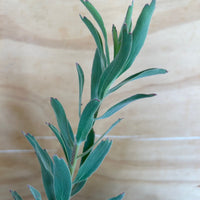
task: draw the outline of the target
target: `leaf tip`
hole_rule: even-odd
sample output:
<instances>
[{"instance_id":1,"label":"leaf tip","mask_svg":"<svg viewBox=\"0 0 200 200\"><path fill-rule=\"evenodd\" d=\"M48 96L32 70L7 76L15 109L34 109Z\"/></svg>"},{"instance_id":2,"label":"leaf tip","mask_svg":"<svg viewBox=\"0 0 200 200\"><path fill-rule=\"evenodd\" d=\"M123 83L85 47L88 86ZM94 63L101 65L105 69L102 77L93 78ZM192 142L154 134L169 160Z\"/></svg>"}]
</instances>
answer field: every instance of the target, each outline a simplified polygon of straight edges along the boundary
<instances>
[{"instance_id":1,"label":"leaf tip","mask_svg":"<svg viewBox=\"0 0 200 200\"><path fill-rule=\"evenodd\" d=\"M123 198L125 196L125 192L123 192L120 194Z\"/></svg>"},{"instance_id":2,"label":"leaf tip","mask_svg":"<svg viewBox=\"0 0 200 200\"><path fill-rule=\"evenodd\" d=\"M164 69L164 73L168 73L168 70Z\"/></svg>"},{"instance_id":3,"label":"leaf tip","mask_svg":"<svg viewBox=\"0 0 200 200\"><path fill-rule=\"evenodd\" d=\"M22 134L26 137L27 136L31 136L31 134L29 133L25 133L27 132L22 131Z\"/></svg>"},{"instance_id":4,"label":"leaf tip","mask_svg":"<svg viewBox=\"0 0 200 200\"><path fill-rule=\"evenodd\" d=\"M50 126L50 122L45 122L45 125Z\"/></svg>"},{"instance_id":5,"label":"leaf tip","mask_svg":"<svg viewBox=\"0 0 200 200\"><path fill-rule=\"evenodd\" d=\"M112 29L116 29L116 27L113 23L112 28Z\"/></svg>"},{"instance_id":6,"label":"leaf tip","mask_svg":"<svg viewBox=\"0 0 200 200\"><path fill-rule=\"evenodd\" d=\"M25 136L26 135L25 131L21 131L21 133Z\"/></svg>"},{"instance_id":7,"label":"leaf tip","mask_svg":"<svg viewBox=\"0 0 200 200\"><path fill-rule=\"evenodd\" d=\"M57 98L52 97L50 97L50 101L51 103Z\"/></svg>"},{"instance_id":8,"label":"leaf tip","mask_svg":"<svg viewBox=\"0 0 200 200\"><path fill-rule=\"evenodd\" d=\"M105 139L104 142L109 143L107 144L112 144L113 141L112 141L109 137Z\"/></svg>"},{"instance_id":9,"label":"leaf tip","mask_svg":"<svg viewBox=\"0 0 200 200\"><path fill-rule=\"evenodd\" d=\"M133 7L134 1L135 0L132 0L131 6L132 5Z\"/></svg>"},{"instance_id":10,"label":"leaf tip","mask_svg":"<svg viewBox=\"0 0 200 200\"><path fill-rule=\"evenodd\" d=\"M154 8L152 9L154 9L156 4L156 0L152 0L150 4L150 5L147 6Z\"/></svg>"},{"instance_id":11,"label":"leaf tip","mask_svg":"<svg viewBox=\"0 0 200 200\"><path fill-rule=\"evenodd\" d=\"M123 25L123 28L126 29L127 29L127 25L126 21Z\"/></svg>"},{"instance_id":12,"label":"leaf tip","mask_svg":"<svg viewBox=\"0 0 200 200\"><path fill-rule=\"evenodd\" d=\"M151 4L156 4L156 0L152 0Z\"/></svg>"},{"instance_id":13,"label":"leaf tip","mask_svg":"<svg viewBox=\"0 0 200 200\"><path fill-rule=\"evenodd\" d=\"M128 10L129 9L133 8L134 0L132 0L130 5L128 6Z\"/></svg>"},{"instance_id":14,"label":"leaf tip","mask_svg":"<svg viewBox=\"0 0 200 200\"><path fill-rule=\"evenodd\" d=\"M82 20L86 18L85 16L83 17L80 13L79 16L81 19Z\"/></svg>"},{"instance_id":15,"label":"leaf tip","mask_svg":"<svg viewBox=\"0 0 200 200\"><path fill-rule=\"evenodd\" d=\"M59 159L58 155L56 154L53 155L53 161L55 159Z\"/></svg>"}]
</instances>

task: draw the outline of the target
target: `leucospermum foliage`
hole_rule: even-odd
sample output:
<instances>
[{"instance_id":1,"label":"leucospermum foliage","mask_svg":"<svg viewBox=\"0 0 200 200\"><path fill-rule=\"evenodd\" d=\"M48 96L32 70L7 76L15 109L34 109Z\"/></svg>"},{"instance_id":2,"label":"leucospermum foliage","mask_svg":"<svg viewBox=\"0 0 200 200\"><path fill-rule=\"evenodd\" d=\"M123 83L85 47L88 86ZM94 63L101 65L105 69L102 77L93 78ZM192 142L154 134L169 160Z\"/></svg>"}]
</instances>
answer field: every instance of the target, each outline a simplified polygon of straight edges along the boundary
<instances>
[{"instance_id":1,"label":"leucospermum foliage","mask_svg":"<svg viewBox=\"0 0 200 200\"><path fill-rule=\"evenodd\" d=\"M48 200L69 200L81 190L91 175L98 169L111 147L112 141L103 138L122 120L119 119L111 125L109 129L104 132L100 138L95 141L95 133L93 126L97 120L108 118L133 101L144 98L152 97L156 94L135 94L122 100L109 108L103 115L99 116L98 112L104 99L123 86L132 81L149 76L166 73L166 69L152 68L138 72L128 77L117 84L114 83L122 74L130 68L143 45L146 37L153 12L155 8L155 0L152 0L150 5L145 5L138 19L134 29L132 29L132 22L133 2L128 8L124 22L119 33L113 24L112 33L114 52L112 60L111 59L109 51L107 33L101 16L93 5L88 0L80 0L93 17L102 33L102 37L97 29L91 21L86 17L80 17L89 30L96 44L96 50L94 54L91 77L91 96L90 100L83 110L81 106L84 83L84 74L81 67L77 62L76 66L79 80L79 115L80 119L78 125L76 135L73 131L69 121L61 104L56 98L51 98L51 105L54 111L57 120L58 128L50 123L47 124L57 138L64 152L65 159L57 157L56 155L51 158L46 150L41 147L32 134L24 134L34 149L41 167L41 171L44 187ZM42 198L39 192L33 186L28 186L35 200L41 200ZM16 191L11 191L12 195L15 200L23 200ZM113 198L108 200L121 200L125 194L123 193ZM77 164L77 159L81 159L79 167ZM83 143L83 148L81 151L80 147ZM77 169L77 173L75 175L75 169Z\"/></svg>"}]
</instances>

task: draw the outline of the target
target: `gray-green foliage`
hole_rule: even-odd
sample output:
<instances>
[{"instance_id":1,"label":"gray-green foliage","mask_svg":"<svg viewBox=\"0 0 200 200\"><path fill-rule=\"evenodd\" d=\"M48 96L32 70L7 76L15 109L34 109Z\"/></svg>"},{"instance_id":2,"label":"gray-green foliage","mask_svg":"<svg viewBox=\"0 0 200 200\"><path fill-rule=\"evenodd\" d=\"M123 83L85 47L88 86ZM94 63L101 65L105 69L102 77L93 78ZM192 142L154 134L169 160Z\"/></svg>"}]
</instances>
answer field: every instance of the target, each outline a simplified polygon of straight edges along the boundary
<instances>
[{"instance_id":1,"label":"gray-green foliage","mask_svg":"<svg viewBox=\"0 0 200 200\"><path fill-rule=\"evenodd\" d=\"M118 196L108 199L109 200L119 200L123 199L124 195L124 193L120 194Z\"/></svg>"},{"instance_id":2,"label":"gray-green foliage","mask_svg":"<svg viewBox=\"0 0 200 200\"><path fill-rule=\"evenodd\" d=\"M42 200L41 194L40 194L38 190L37 190L33 187L30 185L29 184L29 188L35 200Z\"/></svg>"},{"instance_id":3,"label":"gray-green foliage","mask_svg":"<svg viewBox=\"0 0 200 200\"><path fill-rule=\"evenodd\" d=\"M96 44L96 49L92 65L91 82L91 96L89 101L82 112L82 97L84 85L84 74L80 65L76 63L79 81L79 116L80 118L75 136L62 104L55 98L51 98L51 105L54 111L57 120L58 128L49 122L47 124L55 135L63 150L65 157L65 161L57 156L51 158L45 149L42 149L34 137L30 134L24 134L35 150L38 159L41 167L42 178L44 187L48 200L68 200L82 189L88 179L98 168L111 148L112 141L103 138L122 120L119 119L111 125L109 129L102 134L95 142L95 136L94 125L97 120L108 118L133 101L140 99L154 96L156 94L134 94L111 106L102 116L98 116L98 112L105 97L106 97L128 83L137 79L159 74L163 74L167 72L165 69L151 68L131 75L113 86L116 80L126 71L130 68L143 45L146 37L151 19L155 6L155 0L152 0L150 5L145 5L137 21L135 28L132 31L132 24L133 2L128 8L124 22L119 33L113 24L112 32L114 51L113 60L109 54L108 41L107 34L102 17L90 2L86 0L80 0L88 10L98 25L98 28L86 17L80 17L89 30L93 37ZM33 186L28 186L35 200L42 200L41 195ZM12 196L16 200L22 199L16 191L11 191ZM115 197L108 200L121 200L125 194L123 193ZM81 158L79 166L76 161ZM98 32L99 27L103 36ZM79 150L83 143L82 152ZM77 168L77 173L74 172Z\"/></svg>"}]
</instances>

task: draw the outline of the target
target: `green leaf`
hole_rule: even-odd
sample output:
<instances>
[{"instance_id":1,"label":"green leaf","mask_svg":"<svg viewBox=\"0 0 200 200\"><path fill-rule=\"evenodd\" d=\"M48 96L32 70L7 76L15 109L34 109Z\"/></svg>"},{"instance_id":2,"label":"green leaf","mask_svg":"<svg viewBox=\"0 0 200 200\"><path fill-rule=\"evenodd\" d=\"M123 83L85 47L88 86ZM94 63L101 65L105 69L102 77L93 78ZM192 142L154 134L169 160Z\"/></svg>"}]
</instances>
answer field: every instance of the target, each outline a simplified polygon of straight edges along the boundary
<instances>
[{"instance_id":1,"label":"green leaf","mask_svg":"<svg viewBox=\"0 0 200 200\"><path fill-rule=\"evenodd\" d=\"M121 43L118 39L118 36L116 27L113 25L112 30L112 35L114 47L114 58L115 58L119 51Z\"/></svg>"},{"instance_id":2,"label":"green leaf","mask_svg":"<svg viewBox=\"0 0 200 200\"><path fill-rule=\"evenodd\" d=\"M35 200L42 200L42 198L40 192L30 185L28 185L29 188Z\"/></svg>"},{"instance_id":3,"label":"green leaf","mask_svg":"<svg viewBox=\"0 0 200 200\"><path fill-rule=\"evenodd\" d=\"M53 163L50 157L45 149L42 149L38 143L32 135L28 133L29 134L25 134L25 136L33 147L34 148L38 159L41 167L41 171L42 175L43 183L48 200L55 200L55 196L53 186Z\"/></svg>"},{"instance_id":4,"label":"green leaf","mask_svg":"<svg viewBox=\"0 0 200 200\"><path fill-rule=\"evenodd\" d=\"M43 184L48 200L56 200L55 197L55 195L53 187L53 178L54 178L52 174L53 173L51 173L47 170L45 169L43 165L41 165L41 172L42 176Z\"/></svg>"},{"instance_id":5,"label":"green leaf","mask_svg":"<svg viewBox=\"0 0 200 200\"><path fill-rule=\"evenodd\" d=\"M63 107L59 101L55 98L51 98L51 104L54 110L56 117L59 128L62 136L65 141L66 144L71 148L73 148L74 142L74 137L72 129L70 124L67 118Z\"/></svg>"},{"instance_id":6,"label":"green leaf","mask_svg":"<svg viewBox=\"0 0 200 200\"><path fill-rule=\"evenodd\" d=\"M114 50L114 57L116 56L120 48L121 44L122 37L123 31L123 26L122 26L119 36L119 38L117 38L117 31L115 26L113 24L113 34ZM128 32L131 32L132 24L132 20L133 6L133 2L132 0L132 4L128 7L125 19L123 25L126 24Z\"/></svg>"},{"instance_id":7,"label":"green leaf","mask_svg":"<svg viewBox=\"0 0 200 200\"><path fill-rule=\"evenodd\" d=\"M108 199L109 200L122 200L125 194L126 193L123 193L115 197Z\"/></svg>"},{"instance_id":8,"label":"green leaf","mask_svg":"<svg viewBox=\"0 0 200 200\"><path fill-rule=\"evenodd\" d=\"M77 63L76 66L78 74L79 82L79 118L81 116L81 112L82 98L83 89L84 83L84 74L82 69L80 65Z\"/></svg>"},{"instance_id":9,"label":"green leaf","mask_svg":"<svg viewBox=\"0 0 200 200\"><path fill-rule=\"evenodd\" d=\"M94 129L92 128L89 134L88 134L86 142L84 144L83 153L86 152L88 153L82 157L81 161L80 166L82 165L89 155L92 149L90 148L94 145L95 137Z\"/></svg>"},{"instance_id":10,"label":"green leaf","mask_svg":"<svg viewBox=\"0 0 200 200\"><path fill-rule=\"evenodd\" d=\"M109 90L109 94L115 91L127 83L132 81L138 79L145 77L146 77L159 74L163 74L167 73L167 70L163 69L155 68L151 68L146 70L145 70L138 73L132 75L127 78Z\"/></svg>"},{"instance_id":11,"label":"green leaf","mask_svg":"<svg viewBox=\"0 0 200 200\"><path fill-rule=\"evenodd\" d=\"M132 24L132 20L133 8L133 0L132 3L128 8L125 19L124 23L127 24L127 27L129 31L130 32Z\"/></svg>"},{"instance_id":12,"label":"green leaf","mask_svg":"<svg viewBox=\"0 0 200 200\"><path fill-rule=\"evenodd\" d=\"M63 159L58 158L58 156L54 156L53 158L54 162L54 188L56 199L57 200L69 200L70 198L71 190L72 186L71 179L71 175L69 170L66 164Z\"/></svg>"},{"instance_id":13,"label":"green leaf","mask_svg":"<svg viewBox=\"0 0 200 200\"><path fill-rule=\"evenodd\" d=\"M133 7L133 2L132 0L132 4L128 7L126 15L124 22L125 25L126 23L129 32L131 32L132 25L132 21ZM122 28L119 36L119 40L121 40L122 34L122 32L123 28Z\"/></svg>"},{"instance_id":14,"label":"green leaf","mask_svg":"<svg viewBox=\"0 0 200 200\"><path fill-rule=\"evenodd\" d=\"M107 38L107 34L104 24L103 20L101 16L94 6L87 0L81 0L81 1L85 6L91 14L96 21L100 28L103 34L105 42L106 58L107 56L108 65L110 62L109 55L109 51Z\"/></svg>"},{"instance_id":15,"label":"green leaf","mask_svg":"<svg viewBox=\"0 0 200 200\"><path fill-rule=\"evenodd\" d=\"M85 141L89 133L93 126L95 118L94 117L95 114L99 107L101 102L97 99L93 99L88 103L83 111L83 112L80 119L76 136L77 143L79 144L84 141Z\"/></svg>"},{"instance_id":16,"label":"green leaf","mask_svg":"<svg viewBox=\"0 0 200 200\"><path fill-rule=\"evenodd\" d=\"M81 165L83 164L82 159L84 162L86 158L85 157L85 156L89 156L89 154L96 145L110 132L122 119L118 119L117 121L113 123L105 133L101 135L95 143L94 142L87 146L89 147L86 149L84 149L83 153L77 156L77 158L81 158L82 156ZM95 138L95 135L94 136Z\"/></svg>"},{"instance_id":17,"label":"green leaf","mask_svg":"<svg viewBox=\"0 0 200 200\"><path fill-rule=\"evenodd\" d=\"M99 52L99 54L102 59L104 63L105 66L106 64L106 60L104 52L101 38L99 33L92 23L91 22L87 17L84 17L80 16L82 20L88 28L92 35L94 39L97 46L97 48Z\"/></svg>"},{"instance_id":18,"label":"green leaf","mask_svg":"<svg viewBox=\"0 0 200 200\"><path fill-rule=\"evenodd\" d=\"M155 96L155 94L138 94L134 95L126 99L125 99L122 101L113 106L104 113L101 117L97 118L98 119L104 119L109 117L121 109L126 106L130 103L134 101L139 99L151 97Z\"/></svg>"},{"instance_id":19,"label":"green leaf","mask_svg":"<svg viewBox=\"0 0 200 200\"><path fill-rule=\"evenodd\" d=\"M81 182L74 184L74 185L72 189L71 196L73 196L77 194L84 186L87 180Z\"/></svg>"},{"instance_id":20,"label":"green leaf","mask_svg":"<svg viewBox=\"0 0 200 200\"><path fill-rule=\"evenodd\" d=\"M27 139L33 147L35 151L39 161L40 161L40 165L41 163L47 171L48 170L51 174L53 171L53 163L49 155L45 149L42 149L36 140L35 137L28 133L26 134L24 134Z\"/></svg>"},{"instance_id":21,"label":"green leaf","mask_svg":"<svg viewBox=\"0 0 200 200\"><path fill-rule=\"evenodd\" d=\"M148 31L152 15L155 8L155 0L152 0L151 4L150 5L146 4L141 13L138 19L134 30L132 34L132 39L133 41L131 51L125 68L123 68L123 71L121 71L120 75L124 72L131 66L135 59L142 47L146 38Z\"/></svg>"},{"instance_id":22,"label":"green leaf","mask_svg":"<svg viewBox=\"0 0 200 200\"><path fill-rule=\"evenodd\" d=\"M108 90L113 82L114 82L120 73L123 69L129 56L131 45L132 47L132 39L131 34L127 33L127 27L125 24L123 27L122 43L118 54L108 67L105 70L102 75L100 80L98 93L99 99L103 99L107 94Z\"/></svg>"},{"instance_id":23,"label":"green leaf","mask_svg":"<svg viewBox=\"0 0 200 200\"><path fill-rule=\"evenodd\" d=\"M70 162L72 158L72 151L65 142L64 138L63 137L57 129L56 127L49 123L47 123L47 124L52 131L55 135L61 145L62 148L64 153L69 166L70 168L71 166L71 162Z\"/></svg>"},{"instance_id":24,"label":"green leaf","mask_svg":"<svg viewBox=\"0 0 200 200\"><path fill-rule=\"evenodd\" d=\"M105 68L104 64L99 54L99 52L97 48L96 50L93 62L91 78L91 99L97 98L98 96L98 88L99 82L101 75Z\"/></svg>"},{"instance_id":25,"label":"green leaf","mask_svg":"<svg viewBox=\"0 0 200 200\"><path fill-rule=\"evenodd\" d=\"M81 182L85 180L91 176L98 168L103 161L105 157L109 151L112 144L112 142L108 140L104 140L106 141L101 141L97 147L93 150L85 161L81 166L73 183L75 184L76 183Z\"/></svg>"},{"instance_id":26,"label":"green leaf","mask_svg":"<svg viewBox=\"0 0 200 200\"><path fill-rule=\"evenodd\" d=\"M10 190L11 193L14 199L15 200L22 200L22 199L19 194L15 191Z\"/></svg>"}]
</instances>

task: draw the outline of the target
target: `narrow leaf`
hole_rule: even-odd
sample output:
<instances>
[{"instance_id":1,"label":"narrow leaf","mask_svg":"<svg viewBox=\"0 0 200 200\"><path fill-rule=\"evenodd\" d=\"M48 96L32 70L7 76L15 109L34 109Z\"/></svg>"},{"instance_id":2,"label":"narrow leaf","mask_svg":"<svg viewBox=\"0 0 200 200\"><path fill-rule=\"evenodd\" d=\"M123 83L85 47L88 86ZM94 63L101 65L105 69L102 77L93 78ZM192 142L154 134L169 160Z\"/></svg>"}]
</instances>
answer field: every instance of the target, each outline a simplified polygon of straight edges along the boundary
<instances>
[{"instance_id":1,"label":"narrow leaf","mask_svg":"<svg viewBox=\"0 0 200 200\"><path fill-rule=\"evenodd\" d=\"M15 191L10 190L11 193L14 199L15 200L22 200L22 199L19 194Z\"/></svg>"},{"instance_id":2,"label":"narrow leaf","mask_svg":"<svg viewBox=\"0 0 200 200\"><path fill-rule=\"evenodd\" d=\"M93 141L93 145L91 142L90 147L88 144L88 148L84 150L82 154L78 155L77 158L81 158L82 156L81 165L83 164L82 161L84 157L85 159L85 155L89 156L88 152L89 154L97 144L111 131L122 119L118 119L117 121L112 124L106 132L99 137L97 141L95 141L95 144Z\"/></svg>"},{"instance_id":3,"label":"narrow leaf","mask_svg":"<svg viewBox=\"0 0 200 200\"><path fill-rule=\"evenodd\" d=\"M104 63L106 63L106 60L103 48L102 41L102 40L99 33L92 23L91 22L87 17L82 17L80 16L82 20L88 28L92 35L94 39L97 46L97 48L99 52L100 57L103 59Z\"/></svg>"},{"instance_id":4,"label":"narrow leaf","mask_svg":"<svg viewBox=\"0 0 200 200\"><path fill-rule=\"evenodd\" d=\"M132 4L128 7L126 15L124 22L125 25L126 23L129 32L131 32L132 21L133 7L133 2L132 0ZM119 40L121 40L122 34L122 29L124 28L122 28L119 36Z\"/></svg>"},{"instance_id":5,"label":"narrow leaf","mask_svg":"<svg viewBox=\"0 0 200 200\"><path fill-rule=\"evenodd\" d=\"M132 3L128 8L125 19L124 23L127 24L127 27L129 31L130 31L132 23L132 19L133 9L133 0Z\"/></svg>"},{"instance_id":6,"label":"narrow leaf","mask_svg":"<svg viewBox=\"0 0 200 200\"><path fill-rule=\"evenodd\" d=\"M103 34L105 42L106 55L108 63L109 65L110 61L109 56L109 51L107 38L107 34L104 24L103 20L101 16L94 6L87 0L81 0L81 1L85 6L91 14L96 21L100 28Z\"/></svg>"},{"instance_id":7,"label":"narrow leaf","mask_svg":"<svg viewBox=\"0 0 200 200\"><path fill-rule=\"evenodd\" d=\"M42 198L40 192L30 185L28 185L29 188L35 200L42 200Z\"/></svg>"},{"instance_id":8,"label":"narrow leaf","mask_svg":"<svg viewBox=\"0 0 200 200\"><path fill-rule=\"evenodd\" d=\"M71 179L71 175L69 170L66 164L63 159L61 159L56 156L53 157L54 163L54 188L56 200L69 200L70 198L71 190L72 186Z\"/></svg>"},{"instance_id":9,"label":"narrow leaf","mask_svg":"<svg viewBox=\"0 0 200 200\"><path fill-rule=\"evenodd\" d=\"M78 144L82 143L81 142L85 141L89 133L93 126L95 118L94 117L95 114L99 107L101 102L97 99L93 99L95 100L91 100L86 106L85 109L84 109L79 122L76 138Z\"/></svg>"},{"instance_id":10,"label":"narrow leaf","mask_svg":"<svg viewBox=\"0 0 200 200\"><path fill-rule=\"evenodd\" d=\"M138 94L134 95L126 99L125 99L122 101L113 106L104 113L101 117L97 118L98 119L104 119L109 117L124 107L130 103L136 100L149 97L155 96L155 94Z\"/></svg>"},{"instance_id":11,"label":"narrow leaf","mask_svg":"<svg viewBox=\"0 0 200 200\"><path fill-rule=\"evenodd\" d=\"M77 63L76 66L78 74L79 82L79 118L81 116L81 112L82 98L83 89L84 83L84 74L82 69L80 65Z\"/></svg>"},{"instance_id":12,"label":"narrow leaf","mask_svg":"<svg viewBox=\"0 0 200 200\"><path fill-rule=\"evenodd\" d=\"M72 151L65 142L64 138L62 136L59 131L58 131L56 127L49 123L47 123L47 124L52 131L55 135L61 145L62 148L64 153L69 166L71 166L71 161L70 163L72 156Z\"/></svg>"},{"instance_id":13,"label":"narrow leaf","mask_svg":"<svg viewBox=\"0 0 200 200\"><path fill-rule=\"evenodd\" d=\"M108 140L104 140L106 141L101 141L97 147L93 150L80 168L75 179L73 183L75 184L76 183L81 182L85 180L91 176L98 168L103 161L108 152L109 152L112 142Z\"/></svg>"},{"instance_id":14,"label":"narrow leaf","mask_svg":"<svg viewBox=\"0 0 200 200\"><path fill-rule=\"evenodd\" d=\"M53 163L49 155L45 149L42 149L36 140L35 137L28 133L26 134L25 135L25 136L30 143L33 147L40 162L44 167L47 170L51 173L53 172Z\"/></svg>"},{"instance_id":15,"label":"narrow leaf","mask_svg":"<svg viewBox=\"0 0 200 200\"><path fill-rule=\"evenodd\" d=\"M113 25L112 30L112 36L114 48L114 58L115 58L119 51L120 47L120 43L122 43L118 40L118 36L116 27Z\"/></svg>"},{"instance_id":16,"label":"narrow leaf","mask_svg":"<svg viewBox=\"0 0 200 200\"><path fill-rule=\"evenodd\" d=\"M92 67L91 82L91 99L97 98L98 96L98 87L100 78L102 73L105 68L104 63L101 58L99 54L99 52L97 48L95 54Z\"/></svg>"},{"instance_id":17,"label":"narrow leaf","mask_svg":"<svg viewBox=\"0 0 200 200\"><path fill-rule=\"evenodd\" d=\"M59 128L62 136L65 141L66 145L67 143L69 147L73 148L74 138L73 132L70 124L67 118L63 107L59 101L55 98L51 98L51 104L54 110L56 117Z\"/></svg>"},{"instance_id":18,"label":"narrow leaf","mask_svg":"<svg viewBox=\"0 0 200 200\"><path fill-rule=\"evenodd\" d=\"M53 177L52 173L51 173L47 170L45 169L43 165L39 164L41 165L41 172L42 176L43 184L47 198L49 199L47 200L55 200L55 195L53 185Z\"/></svg>"},{"instance_id":19,"label":"narrow leaf","mask_svg":"<svg viewBox=\"0 0 200 200\"><path fill-rule=\"evenodd\" d=\"M127 83L132 81L135 80L145 77L146 77L159 74L163 74L167 73L167 70L163 69L155 68L151 68L146 70L145 70L138 73L132 75L127 78L109 90L109 94L115 91Z\"/></svg>"},{"instance_id":20,"label":"narrow leaf","mask_svg":"<svg viewBox=\"0 0 200 200\"><path fill-rule=\"evenodd\" d=\"M82 157L81 161L80 166L82 165L89 155L92 149L91 147L94 145L95 137L94 129L92 128L89 134L88 134L86 142L84 144L83 153L86 152L88 152Z\"/></svg>"},{"instance_id":21,"label":"narrow leaf","mask_svg":"<svg viewBox=\"0 0 200 200\"><path fill-rule=\"evenodd\" d=\"M115 197L108 199L109 200L122 200L125 194L126 193L123 193Z\"/></svg>"},{"instance_id":22,"label":"narrow leaf","mask_svg":"<svg viewBox=\"0 0 200 200\"><path fill-rule=\"evenodd\" d=\"M43 183L48 200L55 200L55 198L53 186L53 163L51 159L46 150L41 148L37 141L35 139L31 134L25 134L25 136L33 147L34 148L38 159L41 167L41 171L43 182Z\"/></svg>"},{"instance_id":23,"label":"narrow leaf","mask_svg":"<svg viewBox=\"0 0 200 200\"><path fill-rule=\"evenodd\" d=\"M123 69L124 65L125 65L129 55L131 46L132 44L132 38L130 34L128 33L127 32L127 26L125 25L124 24L123 29L122 44L118 54L108 67L105 70L102 75L100 80L98 93L99 99L103 99L107 94L108 90L113 82L114 82L120 73Z\"/></svg>"},{"instance_id":24,"label":"narrow leaf","mask_svg":"<svg viewBox=\"0 0 200 200\"><path fill-rule=\"evenodd\" d=\"M73 196L77 194L84 186L87 180L81 182L74 184L74 185L72 189L71 196Z\"/></svg>"},{"instance_id":25,"label":"narrow leaf","mask_svg":"<svg viewBox=\"0 0 200 200\"><path fill-rule=\"evenodd\" d=\"M151 4L150 5L146 4L141 13L138 19L134 30L132 34L132 39L133 41L131 50L128 61L125 68L123 68L123 71L119 74L121 74L124 72L131 66L135 59L142 47L145 41L148 31L152 15L155 8L155 0L152 0Z\"/></svg>"}]
</instances>

